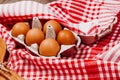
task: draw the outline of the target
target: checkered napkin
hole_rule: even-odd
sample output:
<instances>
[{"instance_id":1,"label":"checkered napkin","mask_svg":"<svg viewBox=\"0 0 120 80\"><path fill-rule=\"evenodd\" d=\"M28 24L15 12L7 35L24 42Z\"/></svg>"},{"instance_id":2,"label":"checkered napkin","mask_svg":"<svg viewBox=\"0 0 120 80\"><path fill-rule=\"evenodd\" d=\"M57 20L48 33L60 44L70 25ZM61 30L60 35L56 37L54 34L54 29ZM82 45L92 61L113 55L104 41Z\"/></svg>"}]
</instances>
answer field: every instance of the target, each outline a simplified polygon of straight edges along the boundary
<instances>
[{"instance_id":1,"label":"checkered napkin","mask_svg":"<svg viewBox=\"0 0 120 80\"><path fill-rule=\"evenodd\" d=\"M81 44L80 44L75 53L72 57L54 58L43 58L35 56L32 55L30 51L23 47L18 46L18 44L10 37L8 33L14 23L21 21L26 21L30 22L32 18L36 16L40 18L41 19L55 19L61 23L63 25L78 34L84 34L86 35L96 33L94 34L100 33L105 30L108 29L109 24L112 23L113 19L117 16L119 19L120 13L118 13L120 10L120 1L118 0L111 0L113 1L105 0L60 0L47 4L43 4L45 5L36 2L30 1L23 1L15 3L0 5L0 37L1 37L5 40L7 45L7 49L10 54L10 55L7 66L16 72L27 80L52 80L50 79L59 80L90 80L94 80L98 79L107 80L113 79L111 80L119 80L120 78L120 47L120 21L118 18L118 22L113 27L111 34L110 34L104 38L94 44L89 45ZM86 25L91 23L92 20L95 25L96 26L91 26L88 30L81 28L81 23ZM67 53L72 53L68 51L67 51ZM88 31L91 30L91 32Z\"/></svg>"}]
</instances>

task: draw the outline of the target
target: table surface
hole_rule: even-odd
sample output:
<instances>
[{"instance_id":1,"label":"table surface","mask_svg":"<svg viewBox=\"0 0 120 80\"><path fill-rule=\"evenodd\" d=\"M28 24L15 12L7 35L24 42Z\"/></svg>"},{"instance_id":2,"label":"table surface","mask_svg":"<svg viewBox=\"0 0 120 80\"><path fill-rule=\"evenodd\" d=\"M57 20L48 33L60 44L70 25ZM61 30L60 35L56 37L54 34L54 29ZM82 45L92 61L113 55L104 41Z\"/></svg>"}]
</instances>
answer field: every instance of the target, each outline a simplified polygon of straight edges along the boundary
<instances>
[{"instance_id":1,"label":"table surface","mask_svg":"<svg viewBox=\"0 0 120 80\"><path fill-rule=\"evenodd\" d=\"M25 0L0 0L0 4L13 3L13 2L22 1L27 1ZM28 0L31 1L35 1L45 4L56 0Z\"/></svg>"}]
</instances>

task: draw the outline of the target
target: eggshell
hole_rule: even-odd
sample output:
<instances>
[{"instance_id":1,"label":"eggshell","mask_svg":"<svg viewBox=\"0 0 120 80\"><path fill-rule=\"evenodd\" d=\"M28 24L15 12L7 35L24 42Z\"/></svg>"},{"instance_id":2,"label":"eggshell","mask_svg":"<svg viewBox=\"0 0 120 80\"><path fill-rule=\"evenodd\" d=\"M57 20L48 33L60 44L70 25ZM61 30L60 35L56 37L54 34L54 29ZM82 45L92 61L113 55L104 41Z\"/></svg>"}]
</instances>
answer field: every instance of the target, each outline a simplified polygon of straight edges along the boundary
<instances>
[{"instance_id":1,"label":"eggshell","mask_svg":"<svg viewBox=\"0 0 120 80\"><path fill-rule=\"evenodd\" d=\"M11 32L12 36L16 37L21 34L24 34L22 35L26 36L26 34L30 29L29 25L28 25L24 22L20 22L16 23L12 28L12 31Z\"/></svg>"},{"instance_id":2,"label":"eggshell","mask_svg":"<svg viewBox=\"0 0 120 80\"><path fill-rule=\"evenodd\" d=\"M43 40L40 45L39 49L40 55L45 56L57 56L58 53L60 49L60 46L57 41L51 38L46 38L48 39Z\"/></svg>"},{"instance_id":3,"label":"eggshell","mask_svg":"<svg viewBox=\"0 0 120 80\"><path fill-rule=\"evenodd\" d=\"M69 30L62 30L58 33L57 38L57 40L59 44L65 45L69 45L74 44L76 43L76 39L73 33Z\"/></svg>"},{"instance_id":4,"label":"eggshell","mask_svg":"<svg viewBox=\"0 0 120 80\"><path fill-rule=\"evenodd\" d=\"M25 40L26 44L29 46L32 44L37 43L39 46L42 40L44 40L44 34L41 29L37 28L33 28L27 32Z\"/></svg>"},{"instance_id":5,"label":"eggshell","mask_svg":"<svg viewBox=\"0 0 120 80\"><path fill-rule=\"evenodd\" d=\"M61 25L56 21L54 20L50 20L46 22L43 27L43 31L46 35L46 30L48 26L52 26L56 34L57 35L59 31L63 30L62 29Z\"/></svg>"}]
</instances>

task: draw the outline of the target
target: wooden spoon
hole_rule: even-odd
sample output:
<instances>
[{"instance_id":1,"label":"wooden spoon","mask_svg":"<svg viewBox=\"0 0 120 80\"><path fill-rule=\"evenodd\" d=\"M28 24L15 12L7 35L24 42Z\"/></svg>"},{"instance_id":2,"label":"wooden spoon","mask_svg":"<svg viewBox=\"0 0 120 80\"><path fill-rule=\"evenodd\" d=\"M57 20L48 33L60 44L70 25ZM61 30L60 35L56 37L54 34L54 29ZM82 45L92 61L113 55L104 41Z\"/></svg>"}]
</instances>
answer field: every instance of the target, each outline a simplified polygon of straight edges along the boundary
<instances>
[{"instance_id":1,"label":"wooden spoon","mask_svg":"<svg viewBox=\"0 0 120 80\"><path fill-rule=\"evenodd\" d=\"M1 38L0 39L0 62L2 63L4 60L6 52L6 45L5 41Z\"/></svg>"}]
</instances>

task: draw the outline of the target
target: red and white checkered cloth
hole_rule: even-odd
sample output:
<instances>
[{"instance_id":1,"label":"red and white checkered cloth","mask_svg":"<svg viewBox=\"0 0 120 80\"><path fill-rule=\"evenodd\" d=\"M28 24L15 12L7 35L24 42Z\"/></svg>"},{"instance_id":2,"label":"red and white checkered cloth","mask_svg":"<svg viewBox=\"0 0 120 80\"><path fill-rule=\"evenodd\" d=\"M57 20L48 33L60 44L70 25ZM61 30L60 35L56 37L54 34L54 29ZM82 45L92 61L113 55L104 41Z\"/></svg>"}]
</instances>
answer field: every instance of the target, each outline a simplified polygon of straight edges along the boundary
<instances>
[{"instance_id":1,"label":"red and white checkered cloth","mask_svg":"<svg viewBox=\"0 0 120 80\"><path fill-rule=\"evenodd\" d=\"M7 4L0 4L0 37L1 37L6 41L7 47L8 52L9 50L10 56L7 66L14 70L16 72L27 80L38 80L42 79L49 80L53 79L56 80L89 80L97 80L95 79L102 80L119 80L120 78L120 25L120 13L118 13L120 10L120 1L118 0L111 0L113 1L105 0L60 0L47 4L43 4L45 5L36 2L30 1L23 1L15 3ZM26 21L31 22L31 19L36 16L40 18L41 19L55 19L61 23L63 25L79 34L83 34L83 31L79 28L79 24L82 22L88 22L92 20L98 20L100 26L92 31L96 34L95 30L99 30L97 33L99 32L100 33L106 29L107 29L109 25L113 20L116 15L117 15L118 19L118 23L117 24L113 26L113 30L112 31L109 35L95 43L90 45L80 44L77 52L74 56L65 58L43 58L35 56L32 55L26 48L22 47L21 47L10 37L8 33L12 26L13 25L17 22L22 21Z\"/></svg>"}]
</instances>

